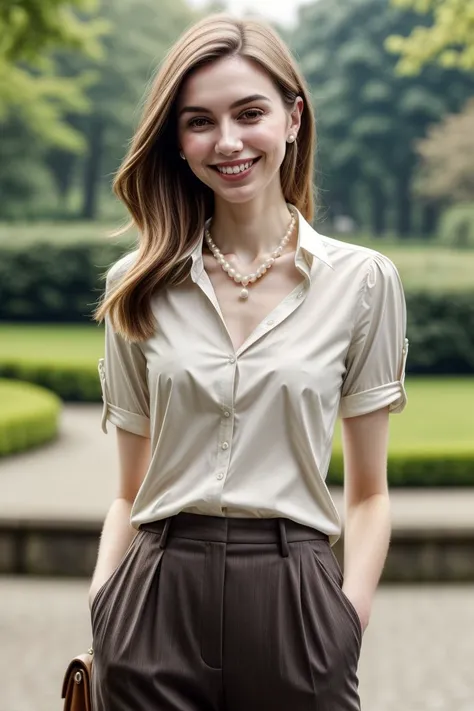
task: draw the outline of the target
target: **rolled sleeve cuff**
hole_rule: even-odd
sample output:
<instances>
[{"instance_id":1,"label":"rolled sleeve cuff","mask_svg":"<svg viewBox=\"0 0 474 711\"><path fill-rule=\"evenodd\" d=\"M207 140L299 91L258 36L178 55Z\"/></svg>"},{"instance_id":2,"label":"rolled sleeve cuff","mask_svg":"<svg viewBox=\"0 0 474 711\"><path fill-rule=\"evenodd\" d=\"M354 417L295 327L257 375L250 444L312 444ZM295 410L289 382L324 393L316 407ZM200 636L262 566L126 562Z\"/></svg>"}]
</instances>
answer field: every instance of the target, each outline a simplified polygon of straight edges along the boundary
<instances>
[{"instance_id":1,"label":"rolled sleeve cuff","mask_svg":"<svg viewBox=\"0 0 474 711\"><path fill-rule=\"evenodd\" d=\"M107 421L108 421L120 428L141 436L150 438L150 420L145 416L127 411L122 409L117 406L105 402L103 407L102 420L102 430L107 434Z\"/></svg>"},{"instance_id":2,"label":"rolled sleeve cuff","mask_svg":"<svg viewBox=\"0 0 474 711\"><path fill-rule=\"evenodd\" d=\"M407 397L403 381L396 381L365 391L344 397L341 400L339 413L341 418L348 418L366 414L383 408L389 406L389 412L393 414L397 414L402 412L407 402Z\"/></svg>"}]
</instances>

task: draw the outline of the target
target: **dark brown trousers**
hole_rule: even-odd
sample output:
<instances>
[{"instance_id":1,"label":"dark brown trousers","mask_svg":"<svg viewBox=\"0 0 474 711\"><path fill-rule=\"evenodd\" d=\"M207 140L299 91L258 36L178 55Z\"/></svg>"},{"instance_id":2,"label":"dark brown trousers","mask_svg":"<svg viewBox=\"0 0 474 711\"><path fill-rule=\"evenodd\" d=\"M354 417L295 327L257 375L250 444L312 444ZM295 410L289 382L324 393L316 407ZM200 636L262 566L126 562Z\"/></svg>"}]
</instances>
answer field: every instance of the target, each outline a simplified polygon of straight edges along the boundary
<instances>
[{"instance_id":1,"label":"dark brown trousers","mask_svg":"<svg viewBox=\"0 0 474 711\"><path fill-rule=\"evenodd\" d=\"M237 519L181 514L170 519L142 526L120 565L99 591L91 609L95 660L92 677L93 711L360 711L357 670L362 638L361 625L356 611L341 589L342 574L325 534L284 519Z\"/></svg>"}]
</instances>

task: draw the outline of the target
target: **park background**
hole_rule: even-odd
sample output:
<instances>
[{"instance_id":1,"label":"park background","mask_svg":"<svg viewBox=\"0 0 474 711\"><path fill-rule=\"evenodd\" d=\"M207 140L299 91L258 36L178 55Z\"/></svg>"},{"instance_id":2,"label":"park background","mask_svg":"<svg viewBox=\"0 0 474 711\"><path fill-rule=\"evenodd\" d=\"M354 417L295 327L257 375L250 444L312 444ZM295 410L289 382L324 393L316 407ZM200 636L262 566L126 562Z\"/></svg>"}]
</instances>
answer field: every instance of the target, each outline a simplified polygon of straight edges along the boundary
<instances>
[{"instance_id":1,"label":"park background","mask_svg":"<svg viewBox=\"0 0 474 711\"><path fill-rule=\"evenodd\" d=\"M378 601L379 615L369 627L361 661L361 682L366 711L445 709L466 711L474 709L474 682L465 665L473 651L461 630L474 616L472 583L474 579L472 503L474 472L474 0L311 0L292 4L260 1L250 8L269 18L292 48L309 85L317 120L318 141L315 180L319 192L315 225L319 232L378 249L392 259L401 273L407 300L409 350L406 383L409 405L401 417L392 417L388 471L395 504L393 543ZM116 464L113 437L100 434L101 394L96 362L103 352L103 328L91 322L91 314L102 292L106 268L135 244L136 233L110 237L127 219L123 208L112 194L111 183L139 118L143 94L170 45L189 24L207 13L226 9L226 3L177 0L10 0L2 0L0 12L0 544L1 638L20 640L29 650L2 685L7 690L0 711L60 709L58 671L87 639L86 581L93 565L99 527L111 498ZM47 682L40 680L41 643L36 635L57 640ZM329 479L337 498L342 480L342 452L338 428ZM424 658L424 643L432 649L435 641L445 649L457 648L457 657L440 654L431 665ZM427 642L426 628L434 625L446 635ZM229 2L233 12L246 12L245 3Z\"/></svg>"}]
</instances>

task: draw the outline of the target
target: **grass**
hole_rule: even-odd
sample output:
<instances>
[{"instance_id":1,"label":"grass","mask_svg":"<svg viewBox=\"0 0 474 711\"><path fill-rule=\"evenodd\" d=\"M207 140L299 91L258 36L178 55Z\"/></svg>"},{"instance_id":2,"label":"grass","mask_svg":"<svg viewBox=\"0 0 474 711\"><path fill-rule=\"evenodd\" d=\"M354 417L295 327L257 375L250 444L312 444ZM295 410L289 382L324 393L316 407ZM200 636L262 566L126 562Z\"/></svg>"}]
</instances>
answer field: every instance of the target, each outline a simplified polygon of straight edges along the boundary
<instances>
[{"instance_id":1,"label":"grass","mask_svg":"<svg viewBox=\"0 0 474 711\"><path fill-rule=\"evenodd\" d=\"M408 451L424 446L443 449L447 446L466 451L474 451L474 378L417 378L407 377L406 386L409 402L404 414L392 416L390 432L391 447ZM75 363L95 365L103 354L104 346L104 334L102 326L48 326L0 325L0 361L7 358L47 363ZM335 438L335 448L340 447L340 423L338 423Z\"/></svg>"},{"instance_id":2,"label":"grass","mask_svg":"<svg viewBox=\"0 0 474 711\"><path fill-rule=\"evenodd\" d=\"M86 325L0 325L0 361L13 358L18 361L32 360L36 362L48 363L61 362L71 362L85 364L94 362L103 355L104 343L104 330L102 326Z\"/></svg>"},{"instance_id":3,"label":"grass","mask_svg":"<svg viewBox=\"0 0 474 711\"><path fill-rule=\"evenodd\" d=\"M408 377L405 384L409 403L403 413L391 416L390 425L390 447L407 453L423 448L438 449L444 452L446 448L474 452L474 378L424 378ZM334 443L335 448L341 448L341 426L340 421L337 426Z\"/></svg>"}]
</instances>

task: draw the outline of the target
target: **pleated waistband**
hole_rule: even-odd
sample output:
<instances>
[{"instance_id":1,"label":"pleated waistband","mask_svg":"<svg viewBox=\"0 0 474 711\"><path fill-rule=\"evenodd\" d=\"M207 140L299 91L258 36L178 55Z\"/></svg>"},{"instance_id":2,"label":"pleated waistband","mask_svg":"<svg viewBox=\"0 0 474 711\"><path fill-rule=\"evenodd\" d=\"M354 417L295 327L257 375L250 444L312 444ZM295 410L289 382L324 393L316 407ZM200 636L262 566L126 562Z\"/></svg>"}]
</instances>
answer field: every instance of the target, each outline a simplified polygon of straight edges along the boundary
<instances>
[{"instance_id":1,"label":"pleated waistband","mask_svg":"<svg viewBox=\"0 0 474 711\"><path fill-rule=\"evenodd\" d=\"M161 547L165 547L168 538L176 537L224 543L281 543L283 555L287 555L287 543L311 540L323 540L330 541L328 535L313 528L295 522L285 518L240 518L218 517L186 513L180 513L175 516L162 520L141 524L140 529L161 535Z\"/></svg>"}]
</instances>

